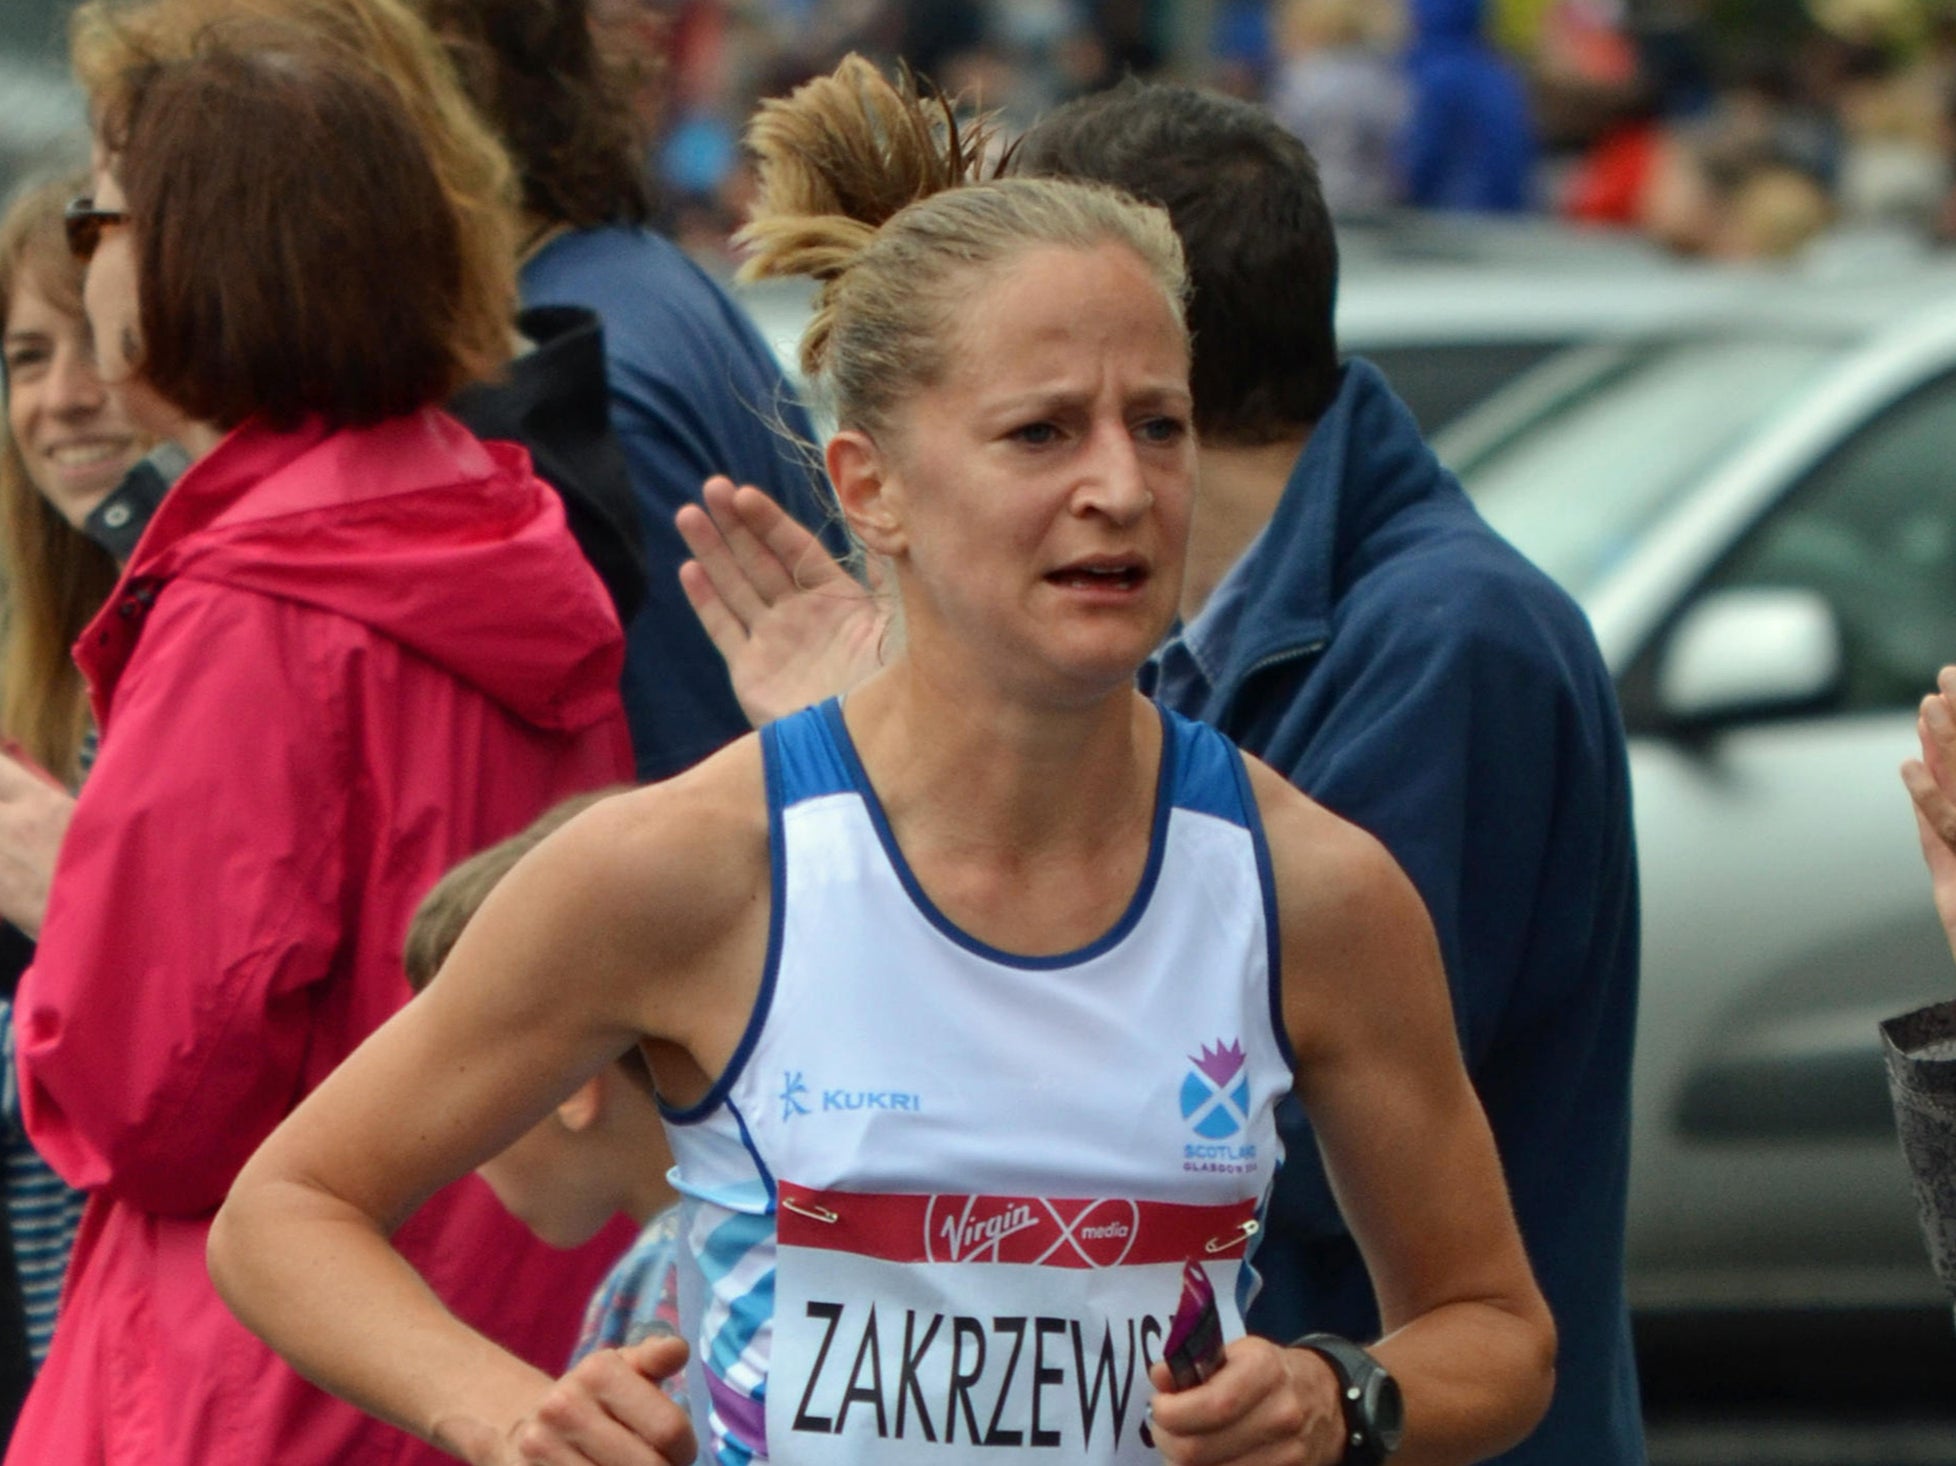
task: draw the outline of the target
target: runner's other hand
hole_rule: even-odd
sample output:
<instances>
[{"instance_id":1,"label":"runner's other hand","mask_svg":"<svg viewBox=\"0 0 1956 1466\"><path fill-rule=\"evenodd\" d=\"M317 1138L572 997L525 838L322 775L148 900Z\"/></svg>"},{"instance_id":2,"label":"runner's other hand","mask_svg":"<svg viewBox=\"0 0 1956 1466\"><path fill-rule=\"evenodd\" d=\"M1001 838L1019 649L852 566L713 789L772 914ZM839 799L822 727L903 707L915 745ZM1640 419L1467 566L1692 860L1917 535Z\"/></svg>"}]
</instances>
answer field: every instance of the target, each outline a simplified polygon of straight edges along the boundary
<instances>
[{"instance_id":1,"label":"runner's other hand","mask_svg":"<svg viewBox=\"0 0 1956 1466\"><path fill-rule=\"evenodd\" d=\"M531 1412L502 1435L482 1420L448 1421L438 1430L438 1443L477 1466L687 1466L696 1459L696 1440L687 1414L657 1384L683 1367L688 1351L681 1339L657 1335L622 1349L601 1349L585 1357L540 1398Z\"/></svg>"},{"instance_id":2,"label":"runner's other hand","mask_svg":"<svg viewBox=\"0 0 1956 1466\"><path fill-rule=\"evenodd\" d=\"M1177 1466L1223 1466L1227 1463L1254 1462L1259 1466L1327 1466L1342 1459L1345 1447L1343 1417L1332 1371L1318 1355L1307 1350L1287 1349L1260 1338L1244 1336L1227 1345L1223 1367L1202 1384L1177 1392L1165 1363L1150 1366L1150 1379L1157 1392L1151 1404L1152 1435L1163 1459Z\"/></svg>"}]
</instances>

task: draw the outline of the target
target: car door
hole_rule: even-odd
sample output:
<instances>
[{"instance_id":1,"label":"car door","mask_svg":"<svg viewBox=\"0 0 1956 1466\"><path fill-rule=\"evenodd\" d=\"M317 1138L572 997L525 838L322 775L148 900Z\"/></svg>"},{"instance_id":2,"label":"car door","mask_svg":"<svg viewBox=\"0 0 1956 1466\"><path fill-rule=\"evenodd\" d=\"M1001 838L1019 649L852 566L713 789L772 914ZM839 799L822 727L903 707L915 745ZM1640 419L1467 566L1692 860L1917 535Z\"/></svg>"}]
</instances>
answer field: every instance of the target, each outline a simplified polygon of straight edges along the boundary
<instances>
[{"instance_id":1,"label":"car door","mask_svg":"<svg viewBox=\"0 0 1956 1466\"><path fill-rule=\"evenodd\" d=\"M1774 501L1706 575L1621 679L1632 754L1644 903L1644 983L1636 1082L1630 1256L1633 1296L1638 1305L1927 1303L1940 1296L1927 1267L1889 1114L1875 1026L1879 1018L1956 990L1956 971L1932 913L1899 764L1914 749L1914 707L1941 664L1956 659L1956 374L1926 383L1873 417ZM1692 605L1727 589L1806 589L1826 601L1840 630L1842 682L1820 710L1757 716L1686 733L1669 726L1657 692L1670 632Z\"/></svg>"}]
</instances>

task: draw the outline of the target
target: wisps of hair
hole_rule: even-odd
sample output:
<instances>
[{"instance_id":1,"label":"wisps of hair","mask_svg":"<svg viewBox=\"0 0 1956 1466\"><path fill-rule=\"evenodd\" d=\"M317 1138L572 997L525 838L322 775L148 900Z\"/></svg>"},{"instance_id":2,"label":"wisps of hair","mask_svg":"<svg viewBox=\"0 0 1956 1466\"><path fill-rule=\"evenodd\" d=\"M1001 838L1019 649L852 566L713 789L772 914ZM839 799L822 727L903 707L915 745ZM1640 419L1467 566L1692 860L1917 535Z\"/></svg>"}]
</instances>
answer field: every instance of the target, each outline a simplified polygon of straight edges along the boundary
<instances>
[{"instance_id":1,"label":"wisps of hair","mask_svg":"<svg viewBox=\"0 0 1956 1466\"><path fill-rule=\"evenodd\" d=\"M832 74L809 81L787 97L766 100L747 128L746 143L758 162L758 197L735 243L747 253L740 277L805 276L827 285L843 274L875 237L879 227L910 204L981 179L996 125L989 116L961 124L953 100L903 67L893 82L861 55L850 54ZM803 370L812 374L821 366L829 336L830 301L824 288L801 348Z\"/></svg>"}]
</instances>

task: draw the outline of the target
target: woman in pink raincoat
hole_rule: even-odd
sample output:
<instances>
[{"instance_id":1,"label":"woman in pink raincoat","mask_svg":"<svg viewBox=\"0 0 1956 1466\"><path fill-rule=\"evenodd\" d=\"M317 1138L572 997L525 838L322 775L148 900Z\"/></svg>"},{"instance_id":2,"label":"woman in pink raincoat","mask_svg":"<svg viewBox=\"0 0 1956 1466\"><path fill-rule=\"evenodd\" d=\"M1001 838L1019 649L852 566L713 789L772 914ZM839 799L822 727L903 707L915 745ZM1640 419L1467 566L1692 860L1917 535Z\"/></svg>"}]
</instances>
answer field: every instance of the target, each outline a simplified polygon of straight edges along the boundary
<instances>
[{"instance_id":1,"label":"woman in pink raincoat","mask_svg":"<svg viewBox=\"0 0 1956 1466\"><path fill-rule=\"evenodd\" d=\"M239 1166L286 1113L407 997L398 955L410 908L443 869L573 792L625 778L632 766L616 690L621 637L605 594L521 450L481 444L435 405L506 355L511 283L468 252L418 135L388 90L356 65L281 32L225 27L183 61L141 66L95 102L100 125L93 195L69 209L70 243L92 261L84 294L105 376L145 432L181 443L194 460L149 524L110 603L77 644L103 742L59 859L36 964L21 985L17 1022L26 1120L35 1143L69 1182L91 1193L52 1350L11 1442L10 1463L393 1463L434 1459L434 1453L313 1389L228 1316L203 1264L208 1224ZM582 1302L627 1231L564 1255L546 1252L472 1179L441 1192L396 1237L456 1312L522 1355L554 1369L569 1348Z\"/></svg>"}]
</instances>

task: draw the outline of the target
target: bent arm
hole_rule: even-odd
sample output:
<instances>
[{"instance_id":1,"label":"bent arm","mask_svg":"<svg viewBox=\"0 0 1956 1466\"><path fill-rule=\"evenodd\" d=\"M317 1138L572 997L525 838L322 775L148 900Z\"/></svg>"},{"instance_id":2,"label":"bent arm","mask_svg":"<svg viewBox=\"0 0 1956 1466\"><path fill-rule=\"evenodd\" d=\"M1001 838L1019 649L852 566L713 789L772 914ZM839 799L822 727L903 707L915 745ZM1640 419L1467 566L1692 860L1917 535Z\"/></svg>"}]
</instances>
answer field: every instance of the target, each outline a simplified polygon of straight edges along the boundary
<instances>
[{"instance_id":1,"label":"bent arm","mask_svg":"<svg viewBox=\"0 0 1956 1466\"><path fill-rule=\"evenodd\" d=\"M1554 1327L1525 1257L1489 1129L1462 1065L1433 932L1417 893L1378 842L1300 797L1266 768L1252 768L1270 839L1283 943L1283 1006L1298 1064L1297 1091L1311 1118L1334 1190L1374 1281L1387 1334L1375 1351L1402 1386L1406 1407L1405 1462L1467 1461L1493 1454L1522 1439L1546 1410L1553 1384Z\"/></svg>"},{"instance_id":2,"label":"bent arm","mask_svg":"<svg viewBox=\"0 0 1956 1466\"><path fill-rule=\"evenodd\" d=\"M452 1317L386 1240L424 1198L503 1149L584 1079L648 1034L664 1038L652 1055L663 1082L697 1050L715 1065L730 1056L745 1012L716 975L751 962L757 982L766 924L766 849L757 757L732 780L743 809L751 803L756 837L727 842L725 755L691 776L602 803L547 840L500 884L468 926L436 981L366 1042L296 1110L244 1168L213 1229L208 1260L217 1289L241 1320L315 1383L428 1440L484 1461L546 1402L550 1381ZM661 1418L648 1380L602 1423L647 1437Z\"/></svg>"}]
</instances>

